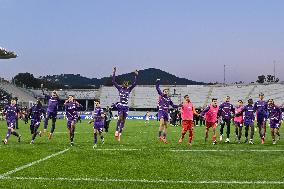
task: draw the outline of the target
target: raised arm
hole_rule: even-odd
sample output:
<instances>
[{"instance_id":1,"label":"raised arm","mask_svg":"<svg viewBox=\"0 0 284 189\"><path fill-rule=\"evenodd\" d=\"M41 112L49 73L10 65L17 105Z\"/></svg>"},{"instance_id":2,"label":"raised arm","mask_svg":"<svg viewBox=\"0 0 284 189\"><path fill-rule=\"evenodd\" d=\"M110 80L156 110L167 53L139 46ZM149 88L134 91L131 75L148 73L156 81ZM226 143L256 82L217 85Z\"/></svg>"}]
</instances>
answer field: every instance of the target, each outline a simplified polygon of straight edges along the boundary
<instances>
[{"instance_id":1,"label":"raised arm","mask_svg":"<svg viewBox=\"0 0 284 189\"><path fill-rule=\"evenodd\" d=\"M137 84L137 82L138 70L135 70L134 74L135 72L134 80L132 84L129 88L129 91L132 91L133 89Z\"/></svg>"},{"instance_id":2,"label":"raised arm","mask_svg":"<svg viewBox=\"0 0 284 189\"><path fill-rule=\"evenodd\" d=\"M119 90L121 88L117 83L115 79L116 67L114 67L113 71L113 75L112 82L115 87Z\"/></svg>"},{"instance_id":3,"label":"raised arm","mask_svg":"<svg viewBox=\"0 0 284 189\"><path fill-rule=\"evenodd\" d=\"M163 96L163 94L161 90L160 89L160 83L159 85L160 79L157 79L156 82L156 89L159 95Z\"/></svg>"},{"instance_id":4,"label":"raised arm","mask_svg":"<svg viewBox=\"0 0 284 189\"><path fill-rule=\"evenodd\" d=\"M210 106L208 106L201 112L200 116L201 115L202 118L210 109Z\"/></svg>"}]
</instances>

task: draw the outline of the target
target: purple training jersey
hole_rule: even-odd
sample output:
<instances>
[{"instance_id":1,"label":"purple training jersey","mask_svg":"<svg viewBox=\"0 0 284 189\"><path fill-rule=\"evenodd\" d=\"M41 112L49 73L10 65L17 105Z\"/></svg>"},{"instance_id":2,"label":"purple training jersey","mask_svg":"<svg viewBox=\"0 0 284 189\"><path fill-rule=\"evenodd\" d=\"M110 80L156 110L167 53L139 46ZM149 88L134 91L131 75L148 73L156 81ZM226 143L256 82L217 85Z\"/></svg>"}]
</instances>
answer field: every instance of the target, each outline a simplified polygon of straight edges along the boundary
<instances>
[{"instance_id":1,"label":"purple training jersey","mask_svg":"<svg viewBox=\"0 0 284 189\"><path fill-rule=\"evenodd\" d=\"M231 114L234 114L235 110L234 106L230 103L227 102L223 102L219 107L218 116L221 116L223 120L224 119L229 120L231 119Z\"/></svg>"},{"instance_id":2,"label":"purple training jersey","mask_svg":"<svg viewBox=\"0 0 284 189\"><path fill-rule=\"evenodd\" d=\"M104 127L104 118L103 116L104 112L102 108L100 107L96 107L94 111L94 116L93 114L94 122L94 127L95 129L99 129Z\"/></svg>"},{"instance_id":3,"label":"purple training jersey","mask_svg":"<svg viewBox=\"0 0 284 189\"><path fill-rule=\"evenodd\" d=\"M273 106L268 106L268 115L270 122L280 122L282 119L282 113L281 109L277 106L275 105L271 105Z\"/></svg>"},{"instance_id":4,"label":"purple training jersey","mask_svg":"<svg viewBox=\"0 0 284 189\"><path fill-rule=\"evenodd\" d=\"M7 105L4 109L5 115L6 113L6 118L7 122L12 122L16 121L18 114L20 111L20 110L17 105Z\"/></svg>"},{"instance_id":5,"label":"purple training jersey","mask_svg":"<svg viewBox=\"0 0 284 189\"><path fill-rule=\"evenodd\" d=\"M174 108L178 108L178 106L173 104L172 100L171 99L168 95L163 94L160 88L159 83L158 81L156 84L156 89L158 93L160 96L159 95L158 107L159 111L168 111L170 105L171 106Z\"/></svg>"},{"instance_id":6,"label":"purple training jersey","mask_svg":"<svg viewBox=\"0 0 284 189\"><path fill-rule=\"evenodd\" d=\"M77 102L68 102L63 106L65 106L66 114L68 120L70 120L77 119L78 117L78 111L81 107L82 109L82 105Z\"/></svg>"},{"instance_id":7,"label":"purple training jersey","mask_svg":"<svg viewBox=\"0 0 284 189\"><path fill-rule=\"evenodd\" d=\"M37 104L33 105L29 110L29 111L32 117L32 119L36 120L40 120L41 118L41 116L44 112L45 114L43 107L41 105Z\"/></svg>"},{"instance_id":8,"label":"purple training jersey","mask_svg":"<svg viewBox=\"0 0 284 189\"><path fill-rule=\"evenodd\" d=\"M267 113L267 107L268 105L266 101L260 100L256 102L255 101L254 107L254 111L256 111L258 117L266 117Z\"/></svg>"},{"instance_id":9,"label":"purple training jersey","mask_svg":"<svg viewBox=\"0 0 284 189\"><path fill-rule=\"evenodd\" d=\"M126 106L128 107L129 96L134 87L137 85L137 78L136 74L132 85L128 88L126 88L119 86L115 80L115 72L113 75L113 78L112 82L113 84L117 89L119 93L120 100L118 104L118 105L122 106Z\"/></svg>"},{"instance_id":10,"label":"purple training jersey","mask_svg":"<svg viewBox=\"0 0 284 189\"><path fill-rule=\"evenodd\" d=\"M254 111L254 107L251 105L247 105L245 106L241 109L240 113L244 113L242 112L246 113L244 115L244 120L254 120L255 118Z\"/></svg>"},{"instance_id":11,"label":"purple training jersey","mask_svg":"<svg viewBox=\"0 0 284 189\"><path fill-rule=\"evenodd\" d=\"M53 97L49 95L45 95L45 97L48 101L48 105L47 112L50 112L57 113L58 104L59 102L59 98L57 97Z\"/></svg>"}]
</instances>

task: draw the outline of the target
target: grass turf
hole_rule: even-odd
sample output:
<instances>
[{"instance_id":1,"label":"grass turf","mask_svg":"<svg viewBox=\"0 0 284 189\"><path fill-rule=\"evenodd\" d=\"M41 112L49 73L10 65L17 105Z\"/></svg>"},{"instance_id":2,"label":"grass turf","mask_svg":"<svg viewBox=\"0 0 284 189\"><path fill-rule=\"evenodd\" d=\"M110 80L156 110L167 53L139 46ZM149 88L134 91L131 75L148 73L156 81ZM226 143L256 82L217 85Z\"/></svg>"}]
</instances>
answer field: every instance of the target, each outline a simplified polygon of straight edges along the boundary
<instances>
[{"instance_id":1,"label":"grass turf","mask_svg":"<svg viewBox=\"0 0 284 189\"><path fill-rule=\"evenodd\" d=\"M238 144L234 142L233 126L231 126L231 144L220 142L216 145L212 145L211 140L204 142L204 127L195 127L193 144L190 149L187 144L187 135L182 145L177 144L181 128L169 126L168 131L168 144L161 143L157 138L158 122L152 120L149 126L145 126L143 120L128 120L120 143L114 139L115 121L111 121L110 132L105 134L105 143L103 147L99 138L97 149L93 149L93 134L92 126L85 121L77 125L75 136L75 146L70 148L65 120L58 120L54 138L48 141L47 136L37 137L34 145L29 145L30 139L29 126L20 121L19 132L22 136L22 142L18 143L16 137L11 136L8 145L0 144L0 188L185 188L189 187L200 188L284 188L284 183L284 143L281 139L276 145L272 145L271 138L267 126L267 139L265 144L261 145L257 132L255 132L254 145ZM64 153L15 172L3 178L2 174L59 152L65 149L70 149ZM5 121L0 121L0 134L2 140L7 130ZM209 140L213 136L210 131ZM269 182L279 182L277 185ZM282 128L282 136L284 135Z\"/></svg>"}]
</instances>

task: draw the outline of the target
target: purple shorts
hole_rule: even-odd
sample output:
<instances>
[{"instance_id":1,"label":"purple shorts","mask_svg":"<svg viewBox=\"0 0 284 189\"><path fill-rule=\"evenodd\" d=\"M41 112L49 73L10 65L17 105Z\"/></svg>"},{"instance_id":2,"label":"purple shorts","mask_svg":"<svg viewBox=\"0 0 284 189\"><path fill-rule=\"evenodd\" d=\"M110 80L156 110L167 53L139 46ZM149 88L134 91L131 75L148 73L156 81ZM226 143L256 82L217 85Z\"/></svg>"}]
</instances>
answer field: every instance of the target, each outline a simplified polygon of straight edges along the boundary
<instances>
[{"instance_id":1,"label":"purple shorts","mask_svg":"<svg viewBox=\"0 0 284 189\"><path fill-rule=\"evenodd\" d=\"M77 118L75 117L69 117L71 118L67 118L67 128L69 128L70 130L72 122L77 123Z\"/></svg>"},{"instance_id":2,"label":"purple shorts","mask_svg":"<svg viewBox=\"0 0 284 189\"><path fill-rule=\"evenodd\" d=\"M274 128L279 129L280 128L280 124L279 121L270 121L270 128Z\"/></svg>"},{"instance_id":3,"label":"purple shorts","mask_svg":"<svg viewBox=\"0 0 284 189\"><path fill-rule=\"evenodd\" d=\"M41 119L31 119L31 125L35 126L39 126L41 121Z\"/></svg>"},{"instance_id":4,"label":"purple shorts","mask_svg":"<svg viewBox=\"0 0 284 189\"><path fill-rule=\"evenodd\" d=\"M158 119L161 120L159 119L164 119L164 121L169 121L169 117L168 112L163 110L159 110L158 113Z\"/></svg>"},{"instance_id":5,"label":"purple shorts","mask_svg":"<svg viewBox=\"0 0 284 189\"><path fill-rule=\"evenodd\" d=\"M122 116L127 117L128 115L129 107L127 106L117 105L118 113L119 116Z\"/></svg>"},{"instance_id":6,"label":"purple shorts","mask_svg":"<svg viewBox=\"0 0 284 189\"><path fill-rule=\"evenodd\" d=\"M250 126L254 126L254 120L249 119L245 119L244 122L244 126L249 127Z\"/></svg>"},{"instance_id":7,"label":"purple shorts","mask_svg":"<svg viewBox=\"0 0 284 189\"><path fill-rule=\"evenodd\" d=\"M48 119L53 118L51 119L56 119L57 117L57 112L47 112L47 115Z\"/></svg>"},{"instance_id":8,"label":"purple shorts","mask_svg":"<svg viewBox=\"0 0 284 189\"><path fill-rule=\"evenodd\" d=\"M265 116L263 115L257 115L257 124L258 126L264 124L265 122Z\"/></svg>"},{"instance_id":9,"label":"purple shorts","mask_svg":"<svg viewBox=\"0 0 284 189\"><path fill-rule=\"evenodd\" d=\"M7 127L9 128L13 128L14 129L16 124L16 120L7 120Z\"/></svg>"},{"instance_id":10,"label":"purple shorts","mask_svg":"<svg viewBox=\"0 0 284 189\"><path fill-rule=\"evenodd\" d=\"M100 121L98 122L94 122L94 129L96 129L100 131L102 131L102 130L104 127L104 121Z\"/></svg>"}]
</instances>

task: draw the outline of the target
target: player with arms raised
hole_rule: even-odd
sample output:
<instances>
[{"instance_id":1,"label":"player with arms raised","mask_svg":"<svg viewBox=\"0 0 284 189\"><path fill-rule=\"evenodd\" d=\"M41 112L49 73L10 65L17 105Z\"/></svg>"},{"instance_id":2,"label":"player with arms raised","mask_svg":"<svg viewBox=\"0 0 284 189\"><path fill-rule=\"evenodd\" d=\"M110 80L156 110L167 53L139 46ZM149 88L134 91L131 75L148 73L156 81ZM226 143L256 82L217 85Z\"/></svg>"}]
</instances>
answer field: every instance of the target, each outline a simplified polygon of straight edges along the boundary
<instances>
[{"instance_id":1,"label":"player with arms raised","mask_svg":"<svg viewBox=\"0 0 284 189\"><path fill-rule=\"evenodd\" d=\"M138 72L137 70L134 72L135 74L134 80L131 86L129 88L129 83L128 81L124 81L122 85L123 86L119 86L115 79L116 69L116 67L114 67L113 72L113 77L112 82L113 84L117 89L119 93L120 101L115 104L115 105L118 110L118 119L116 129L115 136L118 141L120 141L121 135L124 127L125 121L128 115L129 108L128 104L129 96L131 92L137 84L137 80Z\"/></svg>"}]
</instances>

